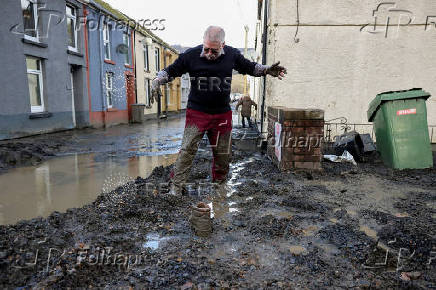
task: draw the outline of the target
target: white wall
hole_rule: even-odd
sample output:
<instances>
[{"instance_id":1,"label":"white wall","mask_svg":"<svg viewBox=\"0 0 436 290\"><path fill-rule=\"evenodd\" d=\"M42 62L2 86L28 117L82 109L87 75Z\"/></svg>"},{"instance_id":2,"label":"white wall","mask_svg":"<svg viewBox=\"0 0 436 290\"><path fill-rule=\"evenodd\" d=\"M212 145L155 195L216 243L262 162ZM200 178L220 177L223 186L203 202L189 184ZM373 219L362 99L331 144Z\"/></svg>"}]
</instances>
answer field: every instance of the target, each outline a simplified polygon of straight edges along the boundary
<instances>
[{"instance_id":1,"label":"white wall","mask_svg":"<svg viewBox=\"0 0 436 290\"><path fill-rule=\"evenodd\" d=\"M436 25L425 27L427 16L436 15L436 0L413 0L391 1L397 3L396 7L391 6L381 7L377 13L379 25L377 29L378 33L373 33L373 27L367 27L360 31L363 25L374 22L373 12L381 1L369 0L365 1L351 0L299 0L300 25L297 37L299 42L293 40L297 28L296 14L296 1L270 0L270 8L268 35L267 65L279 60L289 70L286 79L282 81L268 77L267 86L266 105L279 105L302 108L320 108L325 110L325 120L345 116L350 123L367 123L366 112L370 101L380 92L421 87L433 95L427 102L429 125L436 125ZM398 11L387 12L389 8L408 10L412 12L403 11L401 18ZM387 15L391 16L387 37L385 37ZM398 20L403 24L408 22L409 16L412 21L411 25L398 27Z\"/></svg>"},{"instance_id":2,"label":"white wall","mask_svg":"<svg viewBox=\"0 0 436 290\"><path fill-rule=\"evenodd\" d=\"M149 70L148 72L144 70L144 60L143 47L145 42L146 37L138 32L134 32L136 33L135 54L136 75L137 95L137 99L138 103L146 104L145 78L152 80L156 77L157 71L156 72L155 52L155 48L160 46L153 42L153 44L149 46L148 50ZM145 108L145 114L157 114L157 102L155 102L150 106ZM162 48L161 51L162 54Z\"/></svg>"},{"instance_id":3,"label":"white wall","mask_svg":"<svg viewBox=\"0 0 436 290\"><path fill-rule=\"evenodd\" d=\"M181 109L186 109L187 107L188 98L190 90L190 80L189 73L187 73L181 76Z\"/></svg>"}]
</instances>

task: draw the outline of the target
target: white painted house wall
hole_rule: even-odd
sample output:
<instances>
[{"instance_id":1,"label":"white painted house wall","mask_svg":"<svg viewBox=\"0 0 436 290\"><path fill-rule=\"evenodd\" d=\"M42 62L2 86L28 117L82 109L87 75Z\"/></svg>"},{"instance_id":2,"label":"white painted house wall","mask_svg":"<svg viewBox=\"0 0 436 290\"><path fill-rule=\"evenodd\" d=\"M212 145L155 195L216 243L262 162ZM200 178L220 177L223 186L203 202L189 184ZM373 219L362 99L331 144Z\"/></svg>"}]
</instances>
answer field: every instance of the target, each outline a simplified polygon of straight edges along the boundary
<instances>
[{"instance_id":1,"label":"white painted house wall","mask_svg":"<svg viewBox=\"0 0 436 290\"><path fill-rule=\"evenodd\" d=\"M298 0L299 23L297 40L294 40L297 28L297 1L269 0L267 65L279 61L289 70L286 79L281 81L267 77L266 106L277 105L300 108L319 108L325 110L325 120L341 117L346 117L350 123L368 123L366 112L370 101L379 93L386 91L407 89L419 87L434 95L427 102L429 125L436 125L436 25L436 0L411 0L389 1L397 4L381 5L376 13L378 24L374 32L374 26L361 27L367 24L374 24L373 12L382 1L368 0ZM256 92L255 99L260 103L262 91L261 84ZM257 55L261 55L261 34L258 34ZM386 20L389 15L390 23L386 34ZM410 25L398 27L398 23L407 24L410 18ZM400 12L395 9L405 10Z\"/></svg>"}]
</instances>

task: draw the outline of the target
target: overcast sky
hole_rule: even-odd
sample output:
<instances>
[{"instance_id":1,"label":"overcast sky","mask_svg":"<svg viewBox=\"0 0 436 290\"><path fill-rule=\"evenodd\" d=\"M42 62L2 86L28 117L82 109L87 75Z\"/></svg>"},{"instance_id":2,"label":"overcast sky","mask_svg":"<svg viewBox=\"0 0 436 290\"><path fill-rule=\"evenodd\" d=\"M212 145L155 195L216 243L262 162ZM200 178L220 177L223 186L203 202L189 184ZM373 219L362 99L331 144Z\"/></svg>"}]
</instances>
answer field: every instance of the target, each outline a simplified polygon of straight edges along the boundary
<instances>
[{"instance_id":1,"label":"overcast sky","mask_svg":"<svg viewBox=\"0 0 436 290\"><path fill-rule=\"evenodd\" d=\"M226 44L236 47L244 48L244 25L249 25L248 47L254 47L255 29L257 10L257 0L232 0L218 1L184 0L104 0L130 17L136 20L145 19L166 19L163 23L166 28L162 31L157 30L153 32L171 45L178 44L191 47L202 43L202 36L207 26L212 25L217 25L223 27L226 33Z\"/></svg>"}]
</instances>

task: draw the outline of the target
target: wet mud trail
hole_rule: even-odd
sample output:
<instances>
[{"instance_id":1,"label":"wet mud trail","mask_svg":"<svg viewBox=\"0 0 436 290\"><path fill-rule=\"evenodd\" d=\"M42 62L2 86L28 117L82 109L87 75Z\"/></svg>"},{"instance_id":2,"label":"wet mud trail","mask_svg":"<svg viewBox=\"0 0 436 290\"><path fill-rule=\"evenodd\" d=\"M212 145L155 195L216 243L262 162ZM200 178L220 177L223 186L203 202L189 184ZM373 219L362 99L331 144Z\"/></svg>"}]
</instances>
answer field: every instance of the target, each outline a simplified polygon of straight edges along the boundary
<instances>
[{"instance_id":1,"label":"wet mud trail","mask_svg":"<svg viewBox=\"0 0 436 290\"><path fill-rule=\"evenodd\" d=\"M53 213L48 218L23 221L11 226L0 226L0 286L5 287L106 287L199 288L294 288L298 289L377 288L412 288L425 289L436 286L435 255L436 240L435 236L436 170L427 170L396 172L387 169L377 161L357 166L323 163L324 170L320 172L280 172L263 154L243 152L234 148L230 179L226 186L211 185L209 176L211 156L208 148L201 148L196 157L189 181L192 183L188 196L172 196L163 194L171 166L155 168L151 175L144 179L139 177L109 193L103 193L92 204L62 213ZM190 207L198 201L204 201L213 208L213 233L207 238L194 237L189 224Z\"/></svg>"}]
</instances>

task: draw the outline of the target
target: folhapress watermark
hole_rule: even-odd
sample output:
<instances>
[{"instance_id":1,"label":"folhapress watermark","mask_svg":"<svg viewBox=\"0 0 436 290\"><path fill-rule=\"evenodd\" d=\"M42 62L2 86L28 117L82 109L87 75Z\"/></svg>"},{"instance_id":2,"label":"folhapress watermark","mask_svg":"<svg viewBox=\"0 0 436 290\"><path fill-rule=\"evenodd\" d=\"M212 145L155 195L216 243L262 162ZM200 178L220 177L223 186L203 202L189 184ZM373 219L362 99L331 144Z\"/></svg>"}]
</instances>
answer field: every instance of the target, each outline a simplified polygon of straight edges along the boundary
<instances>
[{"instance_id":1,"label":"folhapress watermark","mask_svg":"<svg viewBox=\"0 0 436 290\"><path fill-rule=\"evenodd\" d=\"M76 31L81 31L83 27L91 31L103 30L104 25L108 23L111 30L122 31L128 31L131 29L139 30L143 29L153 31L161 31L166 29L165 25L166 19L160 18L143 18L138 20L128 19L115 19L104 13L99 13L98 17L94 17L92 13L85 15L79 15L78 11L84 11L75 8L75 12L67 15L65 11L62 11L48 7L46 2L38 1L27 2L27 6L22 4L23 18L23 22L12 25L9 29L11 33L22 36L27 35L34 36L38 39L49 39L50 31L53 26L64 25L68 19L73 22L73 26Z\"/></svg>"}]
</instances>

